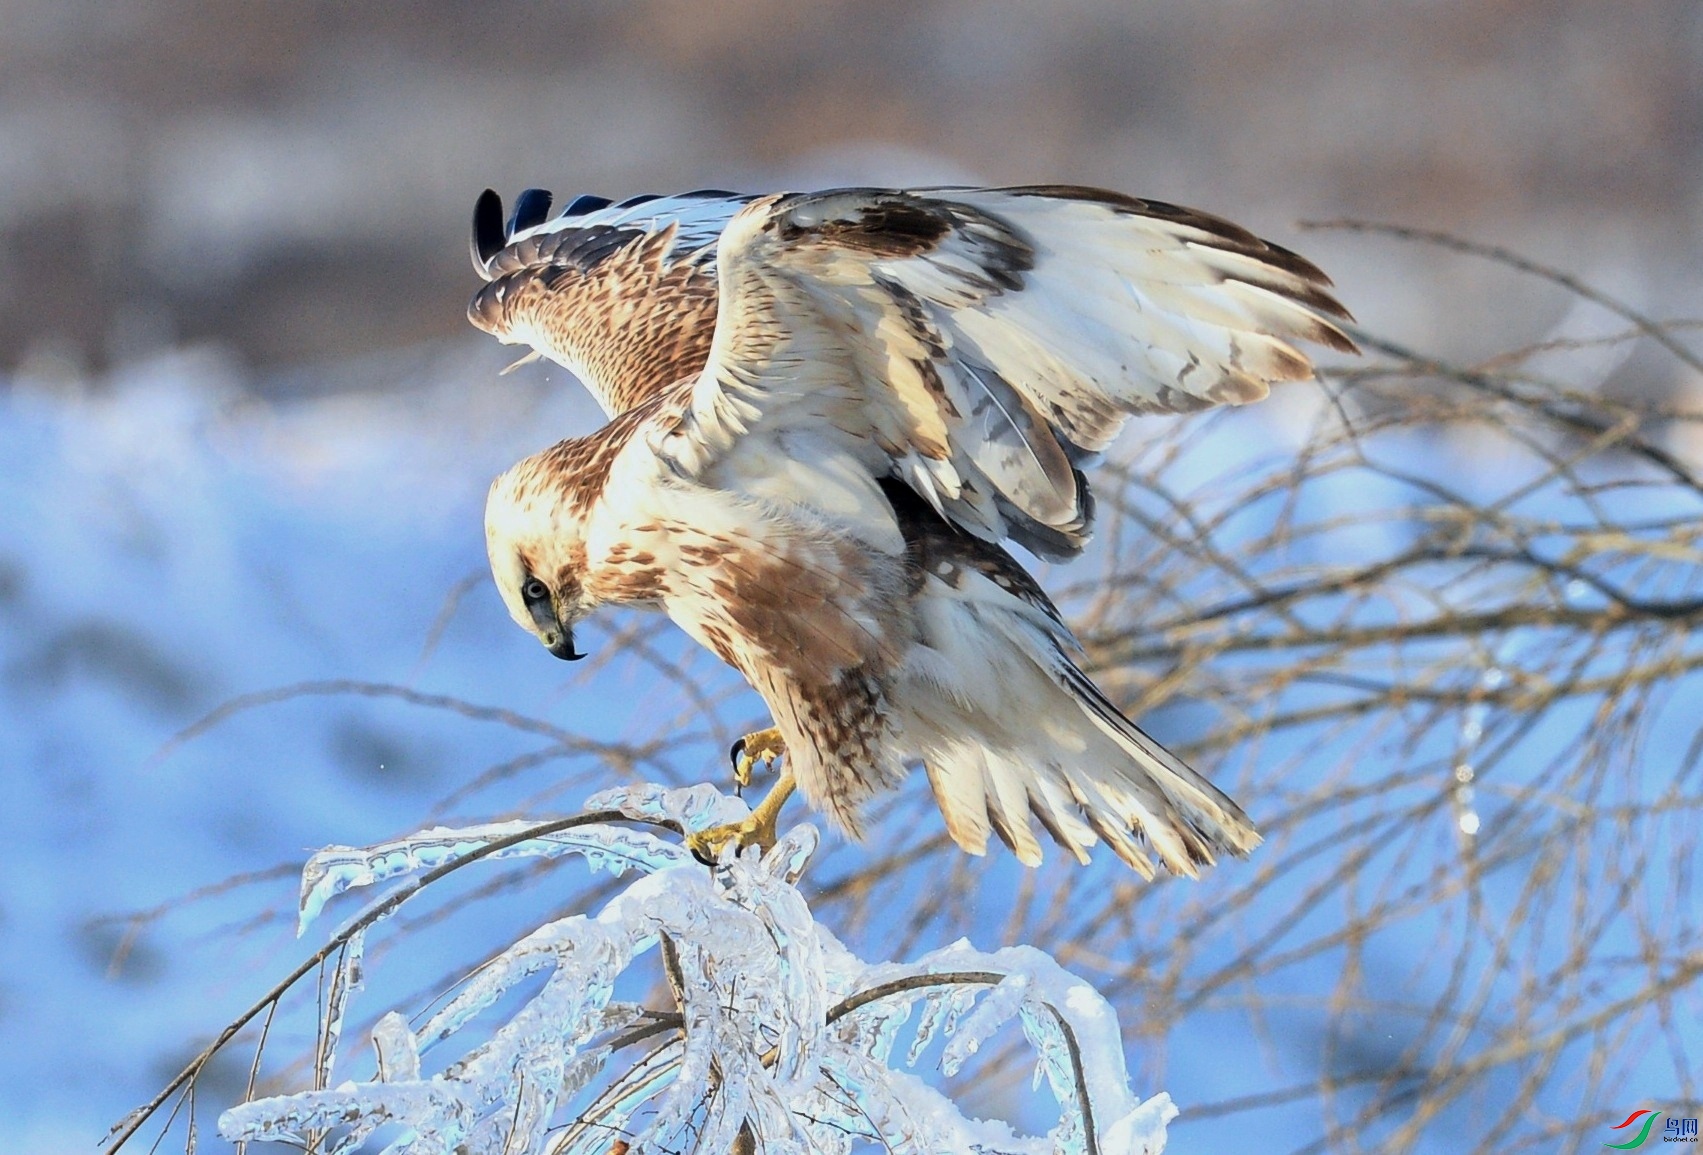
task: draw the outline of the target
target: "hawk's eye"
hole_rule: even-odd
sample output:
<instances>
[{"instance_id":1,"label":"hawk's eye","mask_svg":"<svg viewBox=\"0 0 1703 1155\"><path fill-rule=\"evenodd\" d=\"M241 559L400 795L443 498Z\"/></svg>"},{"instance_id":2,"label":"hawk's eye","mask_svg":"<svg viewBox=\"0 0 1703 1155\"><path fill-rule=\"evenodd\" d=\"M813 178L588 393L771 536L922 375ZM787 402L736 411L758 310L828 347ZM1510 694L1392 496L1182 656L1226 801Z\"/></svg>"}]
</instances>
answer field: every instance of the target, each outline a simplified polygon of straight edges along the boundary
<instances>
[{"instance_id":1,"label":"hawk's eye","mask_svg":"<svg viewBox=\"0 0 1703 1155\"><path fill-rule=\"evenodd\" d=\"M546 585L540 580L536 578L531 578L523 585L522 590L523 599L528 605L547 601L549 597L549 591Z\"/></svg>"}]
</instances>

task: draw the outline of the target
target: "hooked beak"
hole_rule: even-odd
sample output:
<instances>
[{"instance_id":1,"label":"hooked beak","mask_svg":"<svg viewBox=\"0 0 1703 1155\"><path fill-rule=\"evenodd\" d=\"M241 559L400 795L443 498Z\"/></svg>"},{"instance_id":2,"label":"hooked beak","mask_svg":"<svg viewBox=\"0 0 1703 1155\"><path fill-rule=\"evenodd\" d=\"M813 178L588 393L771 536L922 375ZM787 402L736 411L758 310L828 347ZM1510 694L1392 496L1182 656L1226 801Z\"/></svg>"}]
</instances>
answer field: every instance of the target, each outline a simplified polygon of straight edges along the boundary
<instances>
[{"instance_id":1,"label":"hooked beak","mask_svg":"<svg viewBox=\"0 0 1703 1155\"><path fill-rule=\"evenodd\" d=\"M565 629L559 638L552 642L547 642L546 647L551 654L557 658L568 661L576 661L588 656L575 650L573 635L571 629Z\"/></svg>"}]
</instances>

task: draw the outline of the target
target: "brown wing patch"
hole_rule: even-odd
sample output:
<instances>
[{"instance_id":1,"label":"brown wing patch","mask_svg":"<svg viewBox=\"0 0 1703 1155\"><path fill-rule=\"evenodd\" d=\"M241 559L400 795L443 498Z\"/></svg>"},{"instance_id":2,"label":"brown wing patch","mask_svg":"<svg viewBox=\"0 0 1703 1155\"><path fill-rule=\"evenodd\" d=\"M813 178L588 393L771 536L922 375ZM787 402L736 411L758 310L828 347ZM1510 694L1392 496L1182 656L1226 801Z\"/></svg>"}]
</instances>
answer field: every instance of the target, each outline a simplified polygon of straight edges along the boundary
<instances>
[{"instance_id":1,"label":"brown wing patch","mask_svg":"<svg viewBox=\"0 0 1703 1155\"><path fill-rule=\"evenodd\" d=\"M670 613L680 614L683 602L690 604L691 630L723 659L740 671L764 699L787 742L791 766L808 798L855 836L861 803L877 790L896 781L903 767L892 752L893 726L886 688L911 635L910 602L891 573L850 540L807 543L795 557L774 552L772 544L699 532L694 543L678 542L675 548L695 559L683 569L697 596L671 602Z\"/></svg>"},{"instance_id":2,"label":"brown wing patch","mask_svg":"<svg viewBox=\"0 0 1703 1155\"><path fill-rule=\"evenodd\" d=\"M729 540L707 572L707 581L729 623L743 636L756 657L783 670L794 680L813 683L831 681L839 671L879 658L893 659L885 634L891 623L867 624L868 615L855 613L879 598L866 559L853 542L835 544L836 557L805 561L763 552Z\"/></svg>"},{"instance_id":3,"label":"brown wing patch","mask_svg":"<svg viewBox=\"0 0 1703 1155\"><path fill-rule=\"evenodd\" d=\"M521 329L550 354L579 367L607 412L624 413L674 383L697 376L707 361L715 324L717 285L711 250L674 255L674 226L650 233L610 225L535 235L504 250L491 262L494 279L475 293L467 314L475 326L501 337Z\"/></svg>"},{"instance_id":4,"label":"brown wing patch","mask_svg":"<svg viewBox=\"0 0 1703 1155\"><path fill-rule=\"evenodd\" d=\"M763 227L782 242L808 248L841 249L881 259L901 259L928 254L951 242L973 261L973 269L955 262L952 273L967 286L989 294L1021 288L1023 273L1034 267L1035 251L1028 237L1009 223L943 195L868 188L851 188L785 195L775 202Z\"/></svg>"},{"instance_id":5,"label":"brown wing patch","mask_svg":"<svg viewBox=\"0 0 1703 1155\"><path fill-rule=\"evenodd\" d=\"M819 206L831 213L836 206L833 194L797 194L778 203L776 209L796 207L804 211L770 216L766 225L783 241L806 239L883 257L907 257L932 250L953 227L952 216L940 206L898 192L866 200L860 197L854 204L847 197L848 209L843 215L822 215L810 210Z\"/></svg>"}]
</instances>

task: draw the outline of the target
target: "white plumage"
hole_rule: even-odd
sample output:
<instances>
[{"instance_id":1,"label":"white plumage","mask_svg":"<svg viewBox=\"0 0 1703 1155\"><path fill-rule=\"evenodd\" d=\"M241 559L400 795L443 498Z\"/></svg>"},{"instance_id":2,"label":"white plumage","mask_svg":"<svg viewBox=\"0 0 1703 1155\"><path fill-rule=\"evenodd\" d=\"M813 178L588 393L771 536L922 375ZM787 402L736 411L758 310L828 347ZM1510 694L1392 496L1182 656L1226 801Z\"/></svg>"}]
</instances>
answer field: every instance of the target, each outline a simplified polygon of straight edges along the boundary
<instances>
[{"instance_id":1,"label":"white plumage","mask_svg":"<svg viewBox=\"0 0 1703 1155\"><path fill-rule=\"evenodd\" d=\"M713 251L680 245L681 223L655 211L636 227L634 205L516 229L475 237L476 262L493 279L471 310L482 325L577 367L617 419L595 436L564 442L516 466L493 486L487 524L493 569L514 617L558 653L572 654L571 625L604 601L656 605L741 672L768 703L803 793L854 833L861 803L923 764L953 838L976 854L995 833L1031 864L1041 857L1030 816L1081 859L1098 840L1147 875L1156 859L1179 874L1258 844L1252 824L1226 796L1127 721L1075 664L1077 645L1055 608L999 542L1010 537L1049 557L1079 553L1092 525L1092 499L1081 470L1134 413L1190 410L1263 398L1271 382L1312 372L1298 338L1351 350L1323 275L1302 259L1211 216L1089 189L842 190L739 199ZM668 329L666 357L606 323L611 294L641 302L633 315L655 317L671 292L696 321ZM709 196L711 208L687 197L696 229L728 205ZM608 341L639 354L610 357Z\"/></svg>"}]
</instances>

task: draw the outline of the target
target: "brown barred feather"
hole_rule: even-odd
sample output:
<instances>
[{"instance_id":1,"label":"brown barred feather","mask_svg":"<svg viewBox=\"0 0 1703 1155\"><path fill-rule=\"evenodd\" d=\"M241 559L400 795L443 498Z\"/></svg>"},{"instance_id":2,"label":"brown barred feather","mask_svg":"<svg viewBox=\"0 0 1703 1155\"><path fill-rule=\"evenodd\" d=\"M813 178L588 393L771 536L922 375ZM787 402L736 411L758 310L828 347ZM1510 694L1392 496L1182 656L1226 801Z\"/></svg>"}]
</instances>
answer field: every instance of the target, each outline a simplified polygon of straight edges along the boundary
<instances>
[{"instance_id":1,"label":"brown barred feather","mask_svg":"<svg viewBox=\"0 0 1703 1155\"><path fill-rule=\"evenodd\" d=\"M706 363L715 324L717 285L714 265L706 253L673 253L673 227L647 234L637 229L603 228L537 235L500 252L492 263L493 280L478 291L469 307L469 318L477 327L500 337L518 336L571 365L610 415L626 412L676 382L696 376Z\"/></svg>"}]
</instances>

